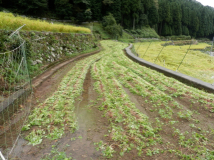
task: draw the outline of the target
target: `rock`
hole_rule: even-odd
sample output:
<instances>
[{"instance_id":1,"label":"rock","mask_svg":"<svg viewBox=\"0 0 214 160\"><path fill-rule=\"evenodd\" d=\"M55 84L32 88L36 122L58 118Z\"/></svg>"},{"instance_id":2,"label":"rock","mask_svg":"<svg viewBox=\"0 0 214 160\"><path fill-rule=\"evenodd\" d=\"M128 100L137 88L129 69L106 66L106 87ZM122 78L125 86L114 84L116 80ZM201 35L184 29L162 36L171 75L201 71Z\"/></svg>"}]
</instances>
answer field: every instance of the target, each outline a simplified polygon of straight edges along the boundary
<instances>
[{"instance_id":1,"label":"rock","mask_svg":"<svg viewBox=\"0 0 214 160\"><path fill-rule=\"evenodd\" d=\"M33 66L37 64L37 61L31 61L31 63Z\"/></svg>"},{"instance_id":2,"label":"rock","mask_svg":"<svg viewBox=\"0 0 214 160\"><path fill-rule=\"evenodd\" d=\"M61 48L60 46L60 50L63 50L62 46Z\"/></svg>"},{"instance_id":3,"label":"rock","mask_svg":"<svg viewBox=\"0 0 214 160\"><path fill-rule=\"evenodd\" d=\"M52 57L54 57L55 59L56 55L52 52L51 53Z\"/></svg>"},{"instance_id":4,"label":"rock","mask_svg":"<svg viewBox=\"0 0 214 160\"><path fill-rule=\"evenodd\" d=\"M4 101L4 97L0 96L0 102Z\"/></svg>"},{"instance_id":5,"label":"rock","mask_svg":"<svg viewBox=\"0 0 214 160\"><path fill-rule=\"evenodd\" d=\"M52 46L51 49L52 51L56 51L55 50Z\"/></svg>"},{"instance_id":6,"label":"rock","mask_svg":"<svg viewBox=\"0 0 214 160\"><path fill-rule=\"evenodd\" d=\"M42 64L42 61L41 60L37 60L35 61L39 64Z\"/></svg>"},{"instance_id":7,"label":"rock","mask_svg":"<svg viewBox=\"0 0 214 160\"><path fill-rule=\"evenodd\" d=\"M15 89L17 91L21 89L23 87L21 86L16 86Z\"/></svg>"}]
</instances>

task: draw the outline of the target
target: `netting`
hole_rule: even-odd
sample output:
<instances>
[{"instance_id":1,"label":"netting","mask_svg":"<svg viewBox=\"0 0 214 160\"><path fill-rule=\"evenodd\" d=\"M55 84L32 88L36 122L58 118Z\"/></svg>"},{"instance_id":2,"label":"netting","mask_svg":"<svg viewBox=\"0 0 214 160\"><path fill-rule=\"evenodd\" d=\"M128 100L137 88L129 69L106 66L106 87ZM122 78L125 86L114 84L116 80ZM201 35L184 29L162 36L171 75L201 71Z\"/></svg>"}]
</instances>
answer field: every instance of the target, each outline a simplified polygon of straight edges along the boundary
<instances>
[{"instance_id":1,"label":"netting","mask_svg":"<svg viewBox=\"0 0 214 160\"><path fill-rule=\"evenodd\" d=\"M213 46L211 41L209 42L199 42L196 40L188 40L186 41L165 41L167 42L160 41L156 41L138 42L134 44L136 51L135 55L136 54L141 58L145 59L145 60L156 64L175 71L182 73L209 83L213 84L214 82L214 55L212 51L213 50Z\"/></svg>"},{"instance_id":2,"label":"netting","mask_svg":"<svg viewBox=\"0 0 214 160\"><path fill-rule=\"evenodd\" d=\"M31 83L28 71L25 49L25 41L20 37L19 33L19 29L12 33L4 43L4 48L2 49L6 52L0 53L0 150L5 157L8 157L12 150L19 136L24 122L29 112L31 103L31 92L32 90ZM0 155L0 159L2 158Z\"/></svg>"}]
</instances>

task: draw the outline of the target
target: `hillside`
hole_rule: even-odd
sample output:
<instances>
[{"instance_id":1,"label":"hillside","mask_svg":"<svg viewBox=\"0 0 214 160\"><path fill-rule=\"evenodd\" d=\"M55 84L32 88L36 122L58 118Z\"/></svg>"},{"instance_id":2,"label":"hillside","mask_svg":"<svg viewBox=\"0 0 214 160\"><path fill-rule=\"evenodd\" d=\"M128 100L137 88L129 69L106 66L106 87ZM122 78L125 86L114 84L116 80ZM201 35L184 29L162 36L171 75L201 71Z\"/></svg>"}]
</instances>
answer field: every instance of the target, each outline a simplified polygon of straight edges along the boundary
<instances>
[{"instance_id":1,"label":"hillside","mask_svg":"<svg viewBox=\"0 0 214 160\"><path fill-rule=\"evenodd\" d=\"M139 29L150 26L150 27L155 29L160 36L183 35L195 37L212 37L214 32L214 8L203 5L196 1L188 0L117 0L106 0L102 1L98 0L89 0L59 1L41 0L37 3L38 0L26 1L28 0L2 0L0 2L2 7L11 11L14 13L24 14L27 15L44 17L69 20L73 23L81 24L81 22L92 21L102 21L104 16L108 15L108 13L112 13L118 23L125 29L133 29L131 30Z\"/></svg>"}]
</instances>

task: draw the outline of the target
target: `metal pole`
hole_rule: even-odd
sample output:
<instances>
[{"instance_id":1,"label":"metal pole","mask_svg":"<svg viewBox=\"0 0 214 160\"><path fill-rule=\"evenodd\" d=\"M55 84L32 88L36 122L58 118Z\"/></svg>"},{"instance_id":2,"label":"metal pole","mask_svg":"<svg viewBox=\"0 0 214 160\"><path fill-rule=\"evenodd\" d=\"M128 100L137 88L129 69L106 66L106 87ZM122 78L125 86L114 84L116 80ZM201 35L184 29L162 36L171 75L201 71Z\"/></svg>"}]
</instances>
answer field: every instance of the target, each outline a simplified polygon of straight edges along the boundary
<instances>
[{"instance_id":1,"label":"metal pole","mask_svg":"<svg viewBox=\"0 0 214 160\"><path fill-rule=\"evenodd\" d=\"M139 44L138 48L136 52L138 51L142 43L140 43L140 46Z\"/></svg>"},{"instance_id":2,"label":"metal pole","mask_svg":"<svg viewBox=\"0 0 214 160\"><path fill-rule=\"evenodd\" d=\"M163 46L162 49L156 58L154 62L155 63L161 53L165 46Z\"/></svg>"},{"instance_id":3,"label":"metal pole","mask_svg":"<svg viewBox=\"0 0 214 160\"><path fill-rule=\"evenodd\" d=\"M151 41L146 51L142 57L143 58L147 52L152 42L153 41Z\"/></svg>"},{"instance_id":4,"label":"metal pole","mask_svg":"<svg viewBox=\"0 0 214 160\"><path fill-rule=\"evenodd\" d=\"M178 70L186 56L189 51L192 44L193 43L191 43L188 50L187 51L181 62L176 71L178 71Z\"/></svg>"}]
</instances>

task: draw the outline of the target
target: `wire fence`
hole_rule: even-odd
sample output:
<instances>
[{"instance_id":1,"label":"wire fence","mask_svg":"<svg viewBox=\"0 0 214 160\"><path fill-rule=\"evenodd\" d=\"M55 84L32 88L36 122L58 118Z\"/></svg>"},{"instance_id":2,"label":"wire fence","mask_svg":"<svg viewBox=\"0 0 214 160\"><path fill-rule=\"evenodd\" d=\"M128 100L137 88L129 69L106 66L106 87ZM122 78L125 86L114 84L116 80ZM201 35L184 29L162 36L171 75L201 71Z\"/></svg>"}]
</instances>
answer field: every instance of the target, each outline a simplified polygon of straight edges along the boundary
<instances>
[{"instance_id":1,"label":"wire fence","mask_svg":"<svg viewBox=\"0 0 214 160\"><path fill-rule=\"evenodd\" d=\"M161 41L154 41L150 40L152 41L142 42L135 42L134 46L135 50L135 55L148 61L164 67L173 70L190 76L212 84L214 83L214 61L213 42L200 42L199 44L197 40L174 41L169 41L165 42Z\"/></svg>"},{"instance_id":2,"label":"wire fence","mask_svg":"<svg viewBox=\"0 0 214 160\"><path fill-rule=\"evenodd\" d=\"M25 50L26 52L25 41L20 37L19 32L21 27L11 34L7 40L4 45L7 51L3 53L0 53L0 155L1 159L8 158L12 151L20 135L21 129L29 113L30 109L32 96L31 95L32 90L31 83L28 70L26 55Z\"/></svg>"}]
</instances>

